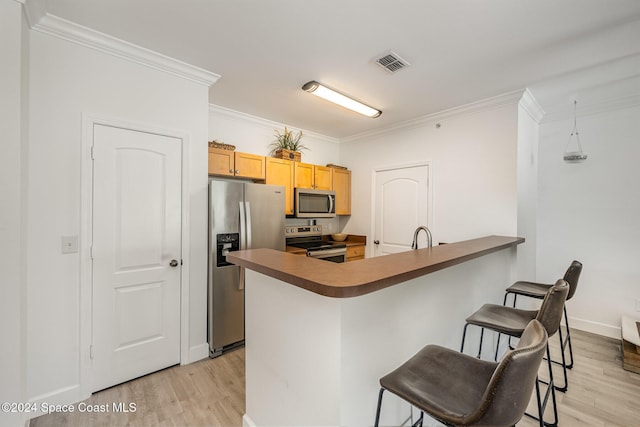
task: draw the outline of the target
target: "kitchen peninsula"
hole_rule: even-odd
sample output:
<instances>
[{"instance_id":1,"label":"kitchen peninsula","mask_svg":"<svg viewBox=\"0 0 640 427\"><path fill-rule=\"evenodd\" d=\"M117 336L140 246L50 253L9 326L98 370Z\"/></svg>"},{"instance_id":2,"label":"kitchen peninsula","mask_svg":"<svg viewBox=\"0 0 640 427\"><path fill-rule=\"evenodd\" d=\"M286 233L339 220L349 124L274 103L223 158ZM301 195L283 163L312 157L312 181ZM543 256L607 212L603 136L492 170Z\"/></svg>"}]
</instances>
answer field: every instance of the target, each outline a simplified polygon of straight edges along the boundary
<instances>
[{"instance_id":1,"label":"kitchen peninsula","mask_svg":"<svg viewBox=\"0 0 640 427\"><path fill-rule=\"evenodd\" d=\"M379 385L378 379L395 368L429 342L458 349L465 318L484 303L501 301L504 290L516 277L516 248L525 239L512 237L489 236L482 238L341 264L337 264L267 249L257 249L230 253L226 259L246 268L246 414L243 421L246 426L360 426L372 424ZM399 425L410 416L410 408L398 399L386 399L381 423ZM477 338L476 331L470 331L469 349Z\"/></svg>"}]
</instances>

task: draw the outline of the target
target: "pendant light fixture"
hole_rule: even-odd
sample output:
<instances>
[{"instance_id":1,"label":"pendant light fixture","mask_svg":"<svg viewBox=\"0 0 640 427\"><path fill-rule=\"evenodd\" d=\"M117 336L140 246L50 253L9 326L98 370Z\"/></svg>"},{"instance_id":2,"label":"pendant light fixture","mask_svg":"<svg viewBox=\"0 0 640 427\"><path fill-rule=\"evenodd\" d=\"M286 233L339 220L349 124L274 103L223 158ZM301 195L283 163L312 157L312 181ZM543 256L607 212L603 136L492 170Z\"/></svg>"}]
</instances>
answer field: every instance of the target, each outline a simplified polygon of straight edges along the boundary
<instances>
[{"instance_id":1,"label":"pendant light fixture","mask_svg":"<svg viewBox=\"0 0 640 427\"><path fill-rule=\"evenodd\" d=\"M311 93L324 99L356 112L372 118L379 117L382 113L381 111L364 104L338 92L323 85L315 81L310 81L302 86L302 90Z\"/></svg>"},{"instance_id":2,"label":"pendant light fixture","mask_svg":"<svg viewBox=\"0 0 640 427\"><path fill-rule=\"evenodd\" d=\"M583 153L577 128L577 117L576 113L577 107L577 100L574 100L574 125L570 135L569 140L565 149L564 156L564 161L570 163L578 163L583 161L587 159L587 155ZM571 150L572 140L576 139L575 140L575 144L576 150Z\"/></svg>"}]
</instances>

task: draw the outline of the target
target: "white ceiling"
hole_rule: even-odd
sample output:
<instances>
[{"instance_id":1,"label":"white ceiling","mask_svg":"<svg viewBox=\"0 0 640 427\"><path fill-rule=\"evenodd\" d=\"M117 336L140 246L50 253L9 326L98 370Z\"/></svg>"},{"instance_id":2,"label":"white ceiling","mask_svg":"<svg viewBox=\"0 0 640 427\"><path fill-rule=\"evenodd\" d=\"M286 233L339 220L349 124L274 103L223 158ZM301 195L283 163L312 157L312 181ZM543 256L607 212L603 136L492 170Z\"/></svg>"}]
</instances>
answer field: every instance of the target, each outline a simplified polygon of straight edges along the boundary
<instances>
[{"instance_id":1,"label":"white ceiling","mask_svg":"<svg viewBox=\"0 0 640 427\"><path fill-rule=\"evenodd\" d=\"M531 86L543 80L640 52L640 0L253 0L46 0L46 12L216 73L222 76L210 89L210 103L336 138L341 138L385 127L475 101ZM372 119L342 109L301 91L301 86L309 80L316 80L384 111L381 117ZM392 49L412 66L391 75L376 65L372 59Z\"/></svg>"}]
</instances>

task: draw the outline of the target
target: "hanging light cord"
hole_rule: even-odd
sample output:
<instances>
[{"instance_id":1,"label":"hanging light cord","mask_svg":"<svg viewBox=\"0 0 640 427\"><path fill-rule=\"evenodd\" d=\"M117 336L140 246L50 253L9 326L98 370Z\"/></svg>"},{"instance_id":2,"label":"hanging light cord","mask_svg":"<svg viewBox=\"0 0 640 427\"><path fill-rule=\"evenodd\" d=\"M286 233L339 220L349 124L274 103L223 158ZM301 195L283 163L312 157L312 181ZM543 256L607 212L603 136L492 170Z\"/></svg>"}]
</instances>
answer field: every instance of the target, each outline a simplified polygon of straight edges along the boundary
<instances>
[{"instance_id":1,"label":"hanging light cord","mask_svg":"<svg viewBox=\"0 0 640 427\"><path fill-rule=\"evenodd\" d=\"M582 149L579 136L579 133L577 129L577 100L574 100L574 126L569 139L565 152L567 152L572 137L575 135L576 137L577 146L580 153L582 153Z\"/></svg>"}]
</instances>

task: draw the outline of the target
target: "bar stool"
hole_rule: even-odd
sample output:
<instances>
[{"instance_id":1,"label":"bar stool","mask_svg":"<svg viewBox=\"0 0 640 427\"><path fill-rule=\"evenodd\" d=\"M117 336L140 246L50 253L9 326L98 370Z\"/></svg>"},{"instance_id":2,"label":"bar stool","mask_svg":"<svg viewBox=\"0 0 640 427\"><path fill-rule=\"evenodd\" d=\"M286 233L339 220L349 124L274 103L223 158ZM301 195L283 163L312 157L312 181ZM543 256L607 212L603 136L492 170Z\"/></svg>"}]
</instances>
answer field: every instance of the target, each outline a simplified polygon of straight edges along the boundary
<instances>
[{"instance_id":1,"label":"bar stool","mask_svg":"<svg viewBox=\"0 0 640 427\"><path fill-rule=\"evenodd\" d=\"M533 319L526 327L516 348L507 352L499 362L484 361L449 349L434 345L428 345L397 369L380 379L380 388L374 426L378 427L382 403L383 392L387 390L418 408L421 412L420 418L412 426L422 426L425 412L437 420L449 426L513 426L522 418L533 390L537 374L547 344L547 332L541 323Z\"/></svg>"},{"instance_id":2,"label":"bar stool","mask_svg":"<svg viewBox=\"0 0 640 427\"><path fill-rule=\"evenodd\" d=\"M470 324L481 327L481 333L479 349L477 357L480 358L484 333L485 328L498 332L498 342L496 348L496 360L498 351L501 333L513 337L521 337L528 323L534 319L538 320L544 327L549 337L553 336L558 330L562 316L564 304L570 287L563 279L559 279L556 284L549 288L539 310L525 310L494 304L486 304L467 318L463 333L461 352L463 352L467 328ZM538 420L541 426L556 426L558 420L552 367L548 343L546 349L549 374L548 384L539 379L536 383L536 394L538 405L538 417L527 415ZM554 418L553 423L548 423L543 420L543 415L550 395L552 399ZM547 384L544 398L540 397L539 382Z\"/></svg>"},{"instance_id":3,"label":"bar stool","mask_svg":"<svg viewBox=\"0 0 640 427\"><path fill-rule=\"evenodd\" d=\"M566 304L563 309L566 328L566 337L563 338L561 327L558 333L562 355L562 362L551 361L556 364L563 366L564 386L555 386L558 391L565 392L568 387L567 369L571 369L574 363L571 340L570 330L568 320ZM519 295L538 299L542 299L552 284L548 284L524 281L518 281L506 289L503 304L506 305L507 298L509 294L513 294L513 307L515 307L517 298ZM574 260L566 271L563 279L569 284L569 291L567 297L567 301L571 299L575 293L582 269L582 264L578 261ZM569 355L570 363L566 363L565 349L568 345L569 349Z\"/></svg>"}]
</instances>

